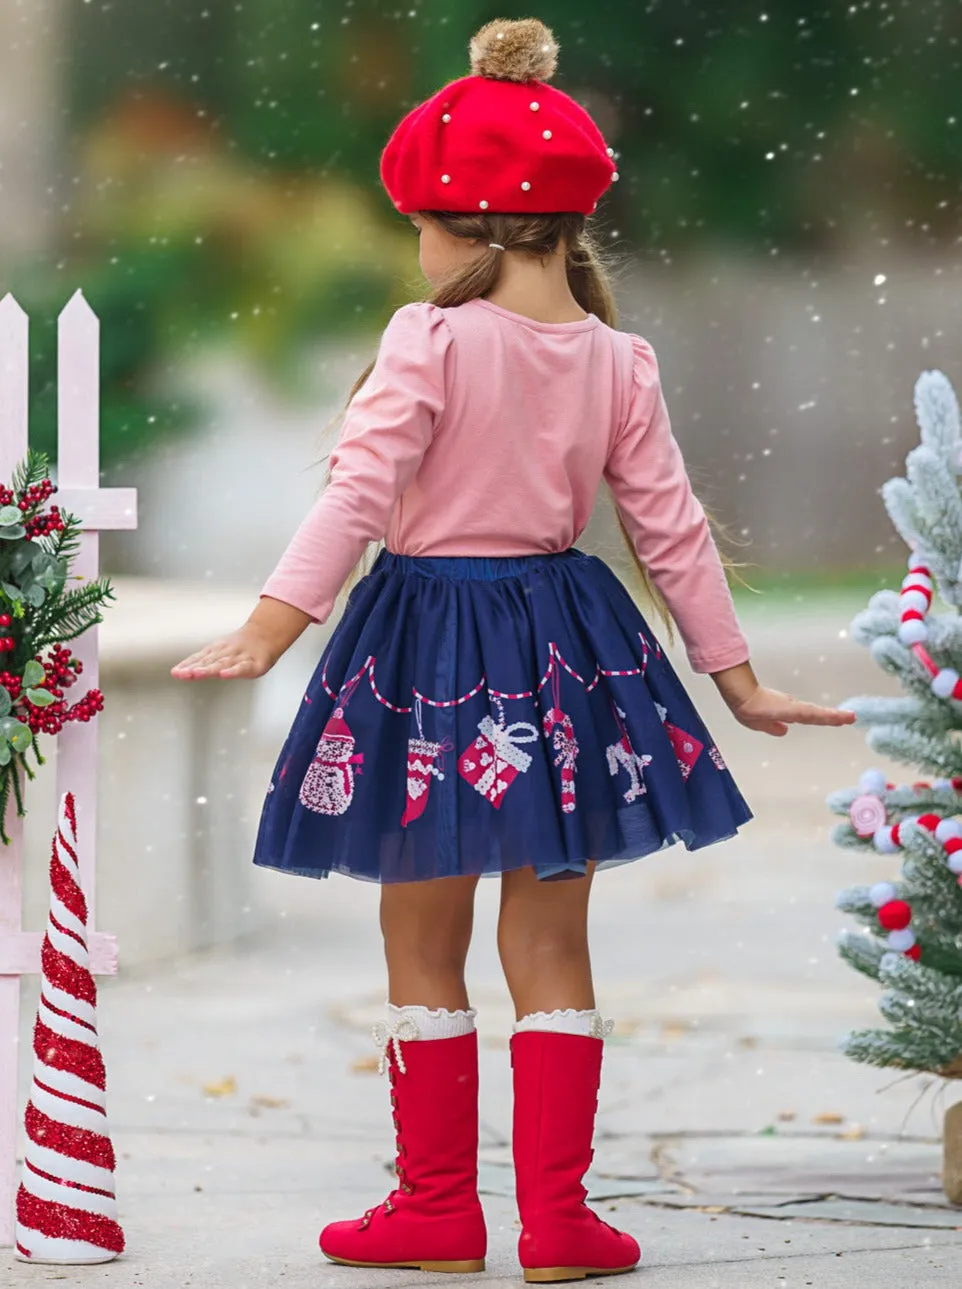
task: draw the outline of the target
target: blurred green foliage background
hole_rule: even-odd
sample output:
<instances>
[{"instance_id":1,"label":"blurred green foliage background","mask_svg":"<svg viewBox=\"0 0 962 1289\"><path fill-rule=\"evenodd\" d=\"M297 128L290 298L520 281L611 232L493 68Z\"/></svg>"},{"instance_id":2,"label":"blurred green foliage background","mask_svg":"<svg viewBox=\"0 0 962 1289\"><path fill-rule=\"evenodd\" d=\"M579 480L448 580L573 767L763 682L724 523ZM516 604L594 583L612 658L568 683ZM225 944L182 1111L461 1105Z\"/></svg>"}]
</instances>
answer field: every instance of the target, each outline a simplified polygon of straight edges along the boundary
<instances>
[{"instance_id":1,"label":"blurred green foliage background","mask_svg":"<svg viewBox=\"0 0 962 1289\"><path fill-rule=\"evenodd\" d=\"M55 249L42 263L17 265L10 286L34 320L32 414L36 447L54 446L55 314L78 284L101 319L103 342L103 442L105 465L128 464L162 437L195 424L198 408L152 393L154 378L200 347L229 342L288 392L297 388L297 356L307 343L382 323L390 310L419 290L414 237L378 187L378 157L391 128L409 107L467 69L467 42L478 26L496 16L525 17L533 11L466 0L405 0L398 8L381 0L129 0L70 6L65 43L64 200ZM809 4L789 0L716 3L542 0L535 12L552 26L562 47L557 84L587 105L618 152L622 177L600 213L605 235L641 260L671 262L726 243L772 255L841 256L854 241L899 239L932 247L958 238L961 159L958 89L962 6L949 0Z\"/></svg>"}]
</instances>

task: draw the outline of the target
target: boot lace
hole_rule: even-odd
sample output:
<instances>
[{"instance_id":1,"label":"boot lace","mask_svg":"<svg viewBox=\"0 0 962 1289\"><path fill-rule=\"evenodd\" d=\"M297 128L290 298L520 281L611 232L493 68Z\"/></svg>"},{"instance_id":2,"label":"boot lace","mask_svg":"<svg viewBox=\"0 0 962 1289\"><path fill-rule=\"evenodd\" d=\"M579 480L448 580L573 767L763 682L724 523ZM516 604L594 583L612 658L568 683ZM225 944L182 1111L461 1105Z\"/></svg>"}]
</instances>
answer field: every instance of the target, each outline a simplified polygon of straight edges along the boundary
<instances>
[{"instance_id":1,"label":"boot lace","mask_svg":"<svg viewBox=\"0 0 962 1289\"><path fill-rule=\"evenodd\" d=\"M395 1197L400 1194L409 1196L414 1194L415 1189L405 1171L403 1160L407 1155L407 1149L402 1140L402 1127L398 1114L396 1087L398 1074L407 1074L401 1042L420 1039L420 1032L415 1022L408 1018L401 1018L391 1025L379 1020L373 1027L373 1038L379 1050L378 1070L382 1075L387 1071L391 1085L390 1099L396 1138L395 1169L398 1185L382 1203L367 1210L360 1221L358 1229L366 1229L379 1209L383 1209L385 1215L389 1216L396 1212ZM393 1048L394 1061L389 1060Z\"/></svg>"}]
</instances>

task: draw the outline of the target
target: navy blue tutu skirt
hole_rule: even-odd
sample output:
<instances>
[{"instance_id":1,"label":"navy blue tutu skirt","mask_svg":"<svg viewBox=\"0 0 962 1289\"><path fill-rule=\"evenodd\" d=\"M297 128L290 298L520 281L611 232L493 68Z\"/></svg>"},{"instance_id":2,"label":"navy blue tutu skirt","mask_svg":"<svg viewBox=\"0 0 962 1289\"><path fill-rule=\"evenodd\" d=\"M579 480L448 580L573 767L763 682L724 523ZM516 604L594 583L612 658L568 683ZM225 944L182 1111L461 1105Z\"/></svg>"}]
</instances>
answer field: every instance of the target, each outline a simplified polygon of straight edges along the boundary
<instances>
[{"instance_id":1,"label":"navy blue tutu skirt","mask_svg":"<svg viewBox=\"0 0 962 1289\"><path fill-rule=\"evenodd\" d=\"M457 875L487 875L532 865L541 879L583 876L590 860L603 867L641 857L680 840L690 851L732 836L752 814L672 666L622 583L601 560L574 549L559 554L508 558L400 556L384 551L354 591L311 679L282 749L264 803L254 855L256 865L317 878L336 872L379 882L407 882Z\"/></svg>"}]
</instances>

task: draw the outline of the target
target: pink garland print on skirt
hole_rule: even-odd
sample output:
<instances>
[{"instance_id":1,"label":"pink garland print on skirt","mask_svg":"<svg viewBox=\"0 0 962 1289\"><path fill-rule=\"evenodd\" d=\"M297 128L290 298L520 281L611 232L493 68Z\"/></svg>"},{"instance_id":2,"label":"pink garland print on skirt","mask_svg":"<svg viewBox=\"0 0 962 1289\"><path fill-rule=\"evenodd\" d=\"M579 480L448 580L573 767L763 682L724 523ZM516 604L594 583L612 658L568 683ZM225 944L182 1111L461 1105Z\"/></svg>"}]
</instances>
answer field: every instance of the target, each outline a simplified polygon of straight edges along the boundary
<instances>
[{"instance_id":1,"label":"pink garland print on skirt","mask_svg":"<svg viewBox=\"0 0 962 1289\"><path fill-rule=\"evenodd\" d=\"M624 723L625 712L612 702L612 709L622 737L618 742L607 747L606 752L609 774L616 777L623 768L629 776L629 787L623 794L625 802L629 804L648 792L643 776L643 771L652 761L652 756L648 754L638 755L632 745Z\"/></svg>"},{"instance_id":2,"label":"pink garland print on skirt","mask_svg":"<svg viewBox=\"0 0 962 1289\"><path fill-rule=\"evenodd\" d=\"M345 709L359 682L360 677L356 677L343 688L337 704L322 732L315 755L302 782L299 794L300 803L315 813L331 816L343 815L353 802L356 773L360 773L364 755L355 753L355 739L345 719Z\"/></svg>"},{"instance_id":3,"label":"pink garland print on skirt","mask_svg":"<svg viewBox=\"0 0 962 1289\"><path fill-rule=\"evenodd\" d=\"M409 739L407 759L406 802L400 825L406 827L422 815L427 805L431 777L444 781L444 754L454 750L454 744L450 739L440 742L424 739L422 719L422 699L418 697L415 703L415 714L418 727L418 737Z\"/></svg>"},{"instance_id":4,"label":"pink garland print on skirt","mask_svg":"<svg viewBox=\"0 0 962 1289\"><path fill-rule=\"evenodd\" d=\"M561 808L563 813L573 813L576 808L575 768L579 749L571 719L560 707L560 679L557 664L553 656L551 660L552 707L543 717L543 730L545 738L549 740L555 753L553 764L561 770Z\"/></svg>"},{"instance_id":5,"label":"pink garland print on skirt","mask_svg":"<svg viewBox=\"0 0 962 1289\"><path fill-rule=\"evenodd\" d=\"M533 758L518 745L539 740L538 730L530 723L520 722L506 726L502 701L494 699L499 719L496 725L489 714L478 725L479 734L458 760L459 774L498 810L508 788L518 775L527 772Z\"/></svg>"}]
</instances>

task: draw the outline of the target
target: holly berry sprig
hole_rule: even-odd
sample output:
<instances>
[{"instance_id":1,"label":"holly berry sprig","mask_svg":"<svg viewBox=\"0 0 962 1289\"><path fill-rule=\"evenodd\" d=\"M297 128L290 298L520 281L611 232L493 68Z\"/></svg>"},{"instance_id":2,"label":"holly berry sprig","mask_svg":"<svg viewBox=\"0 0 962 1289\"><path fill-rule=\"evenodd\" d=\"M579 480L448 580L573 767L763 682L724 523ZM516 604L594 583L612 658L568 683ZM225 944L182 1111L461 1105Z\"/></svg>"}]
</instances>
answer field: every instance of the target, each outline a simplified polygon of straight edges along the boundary
<instances>
[{"instance_id":1,"label":"holly berry sprig","mask_svg":"<svg viewBox=\"0 0 962 1289\"><path fill-rule=\"evenodd\" d=\"M83 665L65 645L102 620L102 607L115 597L107 579L90 580L70 575L70 565L80 549L81 522L50 501L57 490L49 475L46 455L30 451L14 471L10 485L0 484L0 825L0 843L9 843L4 821L11 792L15 799L18 817L24 815L21 771L29 780L36 776L26 757L31 750L38 766L45 763L37 741L40 734L57 735L69 721L87 722L103 709L103 694L94 688L70 704L64 693L78 681Z\"/></svg>"}]
</instances>

